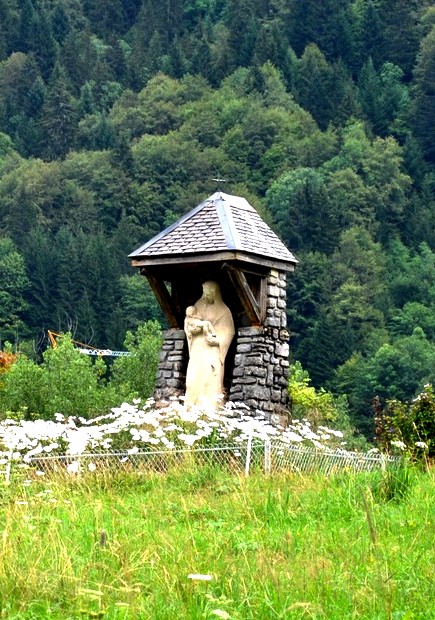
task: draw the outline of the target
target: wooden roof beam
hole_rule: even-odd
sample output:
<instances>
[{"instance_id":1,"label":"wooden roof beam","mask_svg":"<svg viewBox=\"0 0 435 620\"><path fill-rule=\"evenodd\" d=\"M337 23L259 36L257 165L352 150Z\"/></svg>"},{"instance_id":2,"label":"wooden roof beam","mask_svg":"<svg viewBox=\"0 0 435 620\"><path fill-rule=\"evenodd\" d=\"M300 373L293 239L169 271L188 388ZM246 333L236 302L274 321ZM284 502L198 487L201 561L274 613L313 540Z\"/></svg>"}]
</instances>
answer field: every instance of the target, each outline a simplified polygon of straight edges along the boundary
<instances>
[{"instance_id":1,"label":"wooden roof beam","mask_svg":"<svg viewBox=\"0 0 435 620\"><path fill-rule=\"evenodd\" d=\"M172 298L163 280L156 277L147 270L142 268L141 270L141 274L146 276L152 290L166 316L170 328L181 328L179 317L179 315Z\"/></svg>"},{"instance_id":2,"label":"wooden roof beam","mask_svg":"<svg viewBox=\"0 0 435 620\"><path fill-rule=\"evenodd\" d=\"M262 309L263 303L258 303L250 287L245 275L242 271L225 262L223 266L226 270L230 279L238 293L244 309L251 324L256 326L261 325L264 319Z\"/></svg>"}]
</instances>

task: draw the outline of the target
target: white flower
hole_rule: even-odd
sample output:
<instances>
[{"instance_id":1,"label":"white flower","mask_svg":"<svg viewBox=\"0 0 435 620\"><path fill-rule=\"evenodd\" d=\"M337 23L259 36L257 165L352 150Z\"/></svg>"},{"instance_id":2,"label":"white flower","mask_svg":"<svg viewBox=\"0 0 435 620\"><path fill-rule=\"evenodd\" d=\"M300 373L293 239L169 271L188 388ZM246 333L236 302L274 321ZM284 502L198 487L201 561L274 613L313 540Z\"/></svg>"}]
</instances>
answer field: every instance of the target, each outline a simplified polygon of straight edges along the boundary
<instances>
[{"instance_id":1,"label":"white flower","mask_svg":"<svg viewBox=\"0 0 435 620\"><path fill-rule=\"evenodd\" d=\"M226 620L230 619L231 617L229 613L223 610L219 609L213 609L212 611L211 609L211 614L223 619Z\"/></svg>"},{"instance_id":2,"label":"white flower","mask_svg":"<svg viewBox=\"0 0 435 620\"><path fill-rule=\"evenodd\" d=\"M312 442L315 447L319 449L325 449L325 446L318 441L314 439L313 438Z\"/></svg>"},{"instance_id":3,"label":"white flower","mask_svg":"<svg viewBox=\"0 0 435 620\"><path fill-rule=\"evenodd\" d=\"M428 445L424 442L420 441L416 442L415 441L415 446L420 448L426 450L428 449Z\"/></svg>"},{"instance_id":4,"label":"white flower","mask_svg":"<svg viewBox=\"0 0 435 620\"><path fill-rule=\"evenodd\" d=\"M186 444L186 445L191 446L199 439L201 438L196 435L188 435L183 433L179 435L178 434L178 438Z\"/></svg>"},{"instance_id":5,"label":"white flower","mask_svg":"<svg viewBox=\"0 0 435 620\"><path fill-rule=\"evenodd\" d=\"M95 463L91 462L88 465L88 469L90 472L94 472L96 470L96 466Z\"/></svg>"},{"instance_id":6,"label":"white flower","mask_svg":"<svg viewBox=\"0 0 435 620\"><path fill-rule=\"evenodd\" d=\"M72 474L78 473L80 468L80 465L78 461L72 461L72 462L68 464L67 469L68 472Z\"/></svg>"},{"instance_id":7,"label":"white flower","mask_svg":"<svg viewBox=\"0 0 435 620\"><path fill-rule=\"evenodd\" d=\"M187 577L188 579L202 581L211 581L212 579L212 575L206 574L189 574Z\"/></svg>"},{"instance_id":8,"label":"white flower","mask_svg":"<svg viewBox=\"0 0 435 620\"><path fill-rule=\"evenodd\" d=\"M391 445L398 448L403 451L404 450L406 449L406 445L401 441L397 440L395 441L391 441Z\"/></svg>"}]
</instances>

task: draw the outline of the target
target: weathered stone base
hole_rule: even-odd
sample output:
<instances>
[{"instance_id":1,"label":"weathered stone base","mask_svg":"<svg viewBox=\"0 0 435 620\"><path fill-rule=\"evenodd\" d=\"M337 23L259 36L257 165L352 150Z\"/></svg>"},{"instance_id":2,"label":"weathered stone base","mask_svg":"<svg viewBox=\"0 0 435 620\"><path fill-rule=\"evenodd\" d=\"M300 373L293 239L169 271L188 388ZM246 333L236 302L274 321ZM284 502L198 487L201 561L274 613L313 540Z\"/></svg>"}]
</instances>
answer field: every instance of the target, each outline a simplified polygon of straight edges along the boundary
<instances>
[{"instance_id":1,"label":"weathered stone base","mask_svg":"<svg viewBox=\"0 0 435 620\"><path fill-rule=\"evenodd\" d=\"M289 368L288 356L289 352L288 341L288 333L285 329L279 330L277 334L272 335L272 329L265 327L248 327L239 329L237 336L237 348L234 363L233 378L228 400L235 402L242 402L255 411L258 410L267 415L272 420L282 422L281 417L287 417L288 413L287 407L289 401L288 390Z\"/></svg>"}]
</instances>

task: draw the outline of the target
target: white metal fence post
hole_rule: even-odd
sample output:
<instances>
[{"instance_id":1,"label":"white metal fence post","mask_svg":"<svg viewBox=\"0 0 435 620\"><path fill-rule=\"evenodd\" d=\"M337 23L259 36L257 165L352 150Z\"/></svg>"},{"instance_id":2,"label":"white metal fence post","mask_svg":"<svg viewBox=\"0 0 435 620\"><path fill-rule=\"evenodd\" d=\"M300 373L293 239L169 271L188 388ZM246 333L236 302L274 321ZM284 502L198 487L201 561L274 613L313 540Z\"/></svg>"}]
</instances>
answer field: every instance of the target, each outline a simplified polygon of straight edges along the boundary
<instances>
[{"instance_id":1,"label":"white metal fence post","mask_svg":"<svg viewBox=\"0 0 435 620\"><path fill-rule=\"evenodd\" d=\"M264 444L264 468L265 474L270 474L271 472L271 442L270 440L266 440Z\"/></svg>"},{"instance_id":2,"label":"white metal fence post","mask_svg":"<svg viewBox=\"0 0 435 620\"><path fill-rule=\"evenodd\" d=\"M11 474L12 458L13 454L11 450L10 452L8 452L6 457L7 461L6 464L5 469L0 471L0 474L3 474L5 477L5 482L7 486L10 482Z\"/></svg>"},{"instance_id":3,"label":"white metal fence post","mask_svg":"<svg viewBox=\"0 0 435 620\"><path fill-rule=\"evenodd\" d=\"M245 475L247 476L249 475L250 467L251 456L252 446L252 436L251 434L248 438L247 445L247 449L245 467Z\"/></svg>"}]
</instances>

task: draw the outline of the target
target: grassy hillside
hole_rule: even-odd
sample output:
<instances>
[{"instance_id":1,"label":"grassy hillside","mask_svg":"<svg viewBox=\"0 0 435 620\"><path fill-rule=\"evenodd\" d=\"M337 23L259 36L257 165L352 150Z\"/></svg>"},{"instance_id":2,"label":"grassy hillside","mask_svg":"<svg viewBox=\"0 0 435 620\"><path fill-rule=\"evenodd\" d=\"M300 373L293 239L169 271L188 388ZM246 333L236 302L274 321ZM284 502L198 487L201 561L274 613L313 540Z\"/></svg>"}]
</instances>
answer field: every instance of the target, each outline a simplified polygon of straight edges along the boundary
<instances>
[{"instance_id":1,"label":"grassy hillside","mask_svg":"<svg viewBox=\"0 0 435 620\"><path fill-rule=\"evenodd\" d=\"M1 487L0 538L0 617L21 620L33 618L186 619L220 618L247 619L297 618L336 619L431 618L435 604L433 577L433 540L435 533L435 477L431 474L400 470L394 477L385 472L354 475L347 473L335 477L284 475L269 477L258 475L238 478L213 467L159 475L93 473L67 479L40 477L13 482L10 487ZM211 575L210 581L188 577L193 574Z\"/></svg>"}]
</instances>

